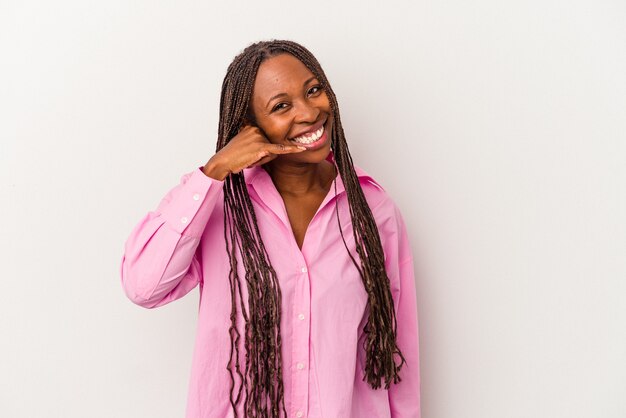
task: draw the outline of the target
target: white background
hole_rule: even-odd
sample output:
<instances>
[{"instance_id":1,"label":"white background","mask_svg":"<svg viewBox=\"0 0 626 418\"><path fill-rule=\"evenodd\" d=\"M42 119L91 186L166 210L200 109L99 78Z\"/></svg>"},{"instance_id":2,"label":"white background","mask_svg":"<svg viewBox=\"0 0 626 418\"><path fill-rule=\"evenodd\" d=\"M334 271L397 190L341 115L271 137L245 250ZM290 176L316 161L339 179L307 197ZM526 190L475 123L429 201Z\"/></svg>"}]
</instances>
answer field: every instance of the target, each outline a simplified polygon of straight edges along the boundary
<instances>
[{"instance_id":1,"label":"white background","mask_svg":"<svg viewBox=\"0 0 626 418\"><path fill-rule=\"evenodd\" d=\"M619 0L530 1L470 0L391 2L334 1L212 2L110 1L4 1L0 3L0 212L1 289L0 294L0 417L62 417L180 417L184 415L198 301L196 290L180 301L155 310L143 310L126 299L120 286L119 269L124 243L132 228L184 174L205 163L213 153L217 129L219 90L228 63L251 41L287 37L305 45L318 57L337 93L345 129L355 161L380 181L404 212L415 254L420 322L423 418L623 418L626 414L626 4Z\"/></svg>"}]
</instances>

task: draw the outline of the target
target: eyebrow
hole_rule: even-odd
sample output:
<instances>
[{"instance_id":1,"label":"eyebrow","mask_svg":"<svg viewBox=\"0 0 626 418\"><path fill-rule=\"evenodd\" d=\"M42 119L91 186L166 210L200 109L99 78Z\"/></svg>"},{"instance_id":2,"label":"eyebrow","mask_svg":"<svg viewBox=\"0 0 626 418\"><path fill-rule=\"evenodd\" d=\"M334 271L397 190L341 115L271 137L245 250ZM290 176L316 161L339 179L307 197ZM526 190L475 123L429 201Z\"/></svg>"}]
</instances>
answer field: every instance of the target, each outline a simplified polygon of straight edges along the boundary
<instances>
[{"instance_id":1,"label":"eyebrow","mask_svg":"<svg viewBox=\"0 0 626 418\"><path fill-rule=\"evenodd\" d=\"M267 108L269 105L274 99L286 96L288 95L285 93L280 93L271 97L268 101L266 105ZM303 87L305 86L318 77L314 76L304 82Z\"/></svg>"}]
</instances>

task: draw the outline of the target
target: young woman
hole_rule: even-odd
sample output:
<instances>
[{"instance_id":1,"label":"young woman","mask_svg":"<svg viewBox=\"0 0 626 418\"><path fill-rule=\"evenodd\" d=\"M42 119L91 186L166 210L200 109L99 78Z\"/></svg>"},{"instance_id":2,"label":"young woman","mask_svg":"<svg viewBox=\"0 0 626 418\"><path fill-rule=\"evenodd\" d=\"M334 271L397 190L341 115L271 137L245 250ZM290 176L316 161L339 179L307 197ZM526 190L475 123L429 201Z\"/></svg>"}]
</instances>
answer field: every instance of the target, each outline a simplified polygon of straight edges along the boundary
<instances>
[{"instance_id":1,"label":"young woman","mask_svg":"<svg viewBox=\"0 0 626 418\"><path fill-rule=\"evenodd\" d=\"M151 211L136 225L127 241L121 265L121 282L130 300L149 309L174 301L198 286L200 293L199 319L189 389L187 417L242 417L411 418L420 417L420 392L417 311L412 257L402 216L380 185L352 162L342 127L336 98L319 63L307 49L292 41L265 41L249 46L230 64L222 86L217 152L203 165L183 175L179 184L168 192L155 211Z\"/></svg>"}]
</instances>

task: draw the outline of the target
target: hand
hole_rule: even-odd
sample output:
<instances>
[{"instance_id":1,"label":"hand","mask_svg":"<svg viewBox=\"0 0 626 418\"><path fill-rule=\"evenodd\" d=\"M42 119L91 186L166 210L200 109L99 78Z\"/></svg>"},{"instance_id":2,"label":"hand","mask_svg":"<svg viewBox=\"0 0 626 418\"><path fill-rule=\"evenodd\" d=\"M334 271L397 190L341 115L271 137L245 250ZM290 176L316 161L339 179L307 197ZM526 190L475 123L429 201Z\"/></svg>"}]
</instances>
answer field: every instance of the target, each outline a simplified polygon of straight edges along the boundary
<instances>
[{"instance_id":1,"label":"hand","mask_svg":"<svg viewBox=\"0 0 626 418\"><path fill-rule=\"evenodd\" d=\"M251 125L245 125L236 136L231 139L228 144L215 154L204 166L203 171L206 175L215 179L222 181L231 173L240 173L244 168L252 167L264 164L276 158L278 155L301 152L306 150L306 148L294 145L275 144L271 144L259 128Z\"/></svg>"}]
</instances>

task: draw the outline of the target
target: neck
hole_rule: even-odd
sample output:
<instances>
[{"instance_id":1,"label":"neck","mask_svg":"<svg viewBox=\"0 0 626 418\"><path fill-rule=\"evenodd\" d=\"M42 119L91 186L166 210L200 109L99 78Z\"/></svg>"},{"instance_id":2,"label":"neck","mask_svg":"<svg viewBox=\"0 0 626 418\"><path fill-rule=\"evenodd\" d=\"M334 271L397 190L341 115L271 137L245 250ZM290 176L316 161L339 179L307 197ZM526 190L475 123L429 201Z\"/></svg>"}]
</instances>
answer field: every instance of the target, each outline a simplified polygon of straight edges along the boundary
<instances>
[{"instance_id":1,"label":"neck","mask_svg":"<svg viewBox=\"0 0 626 418\"><path fill-rule=\"evenodd\" d=\"M330 182L335 178L335 169L331 162L325 160L318 163L304 163L282 162L277 158L263 166L270 176L279 193L281 194L302 195L317 191L325 190Z\"/></svg>"}]
</instances>

